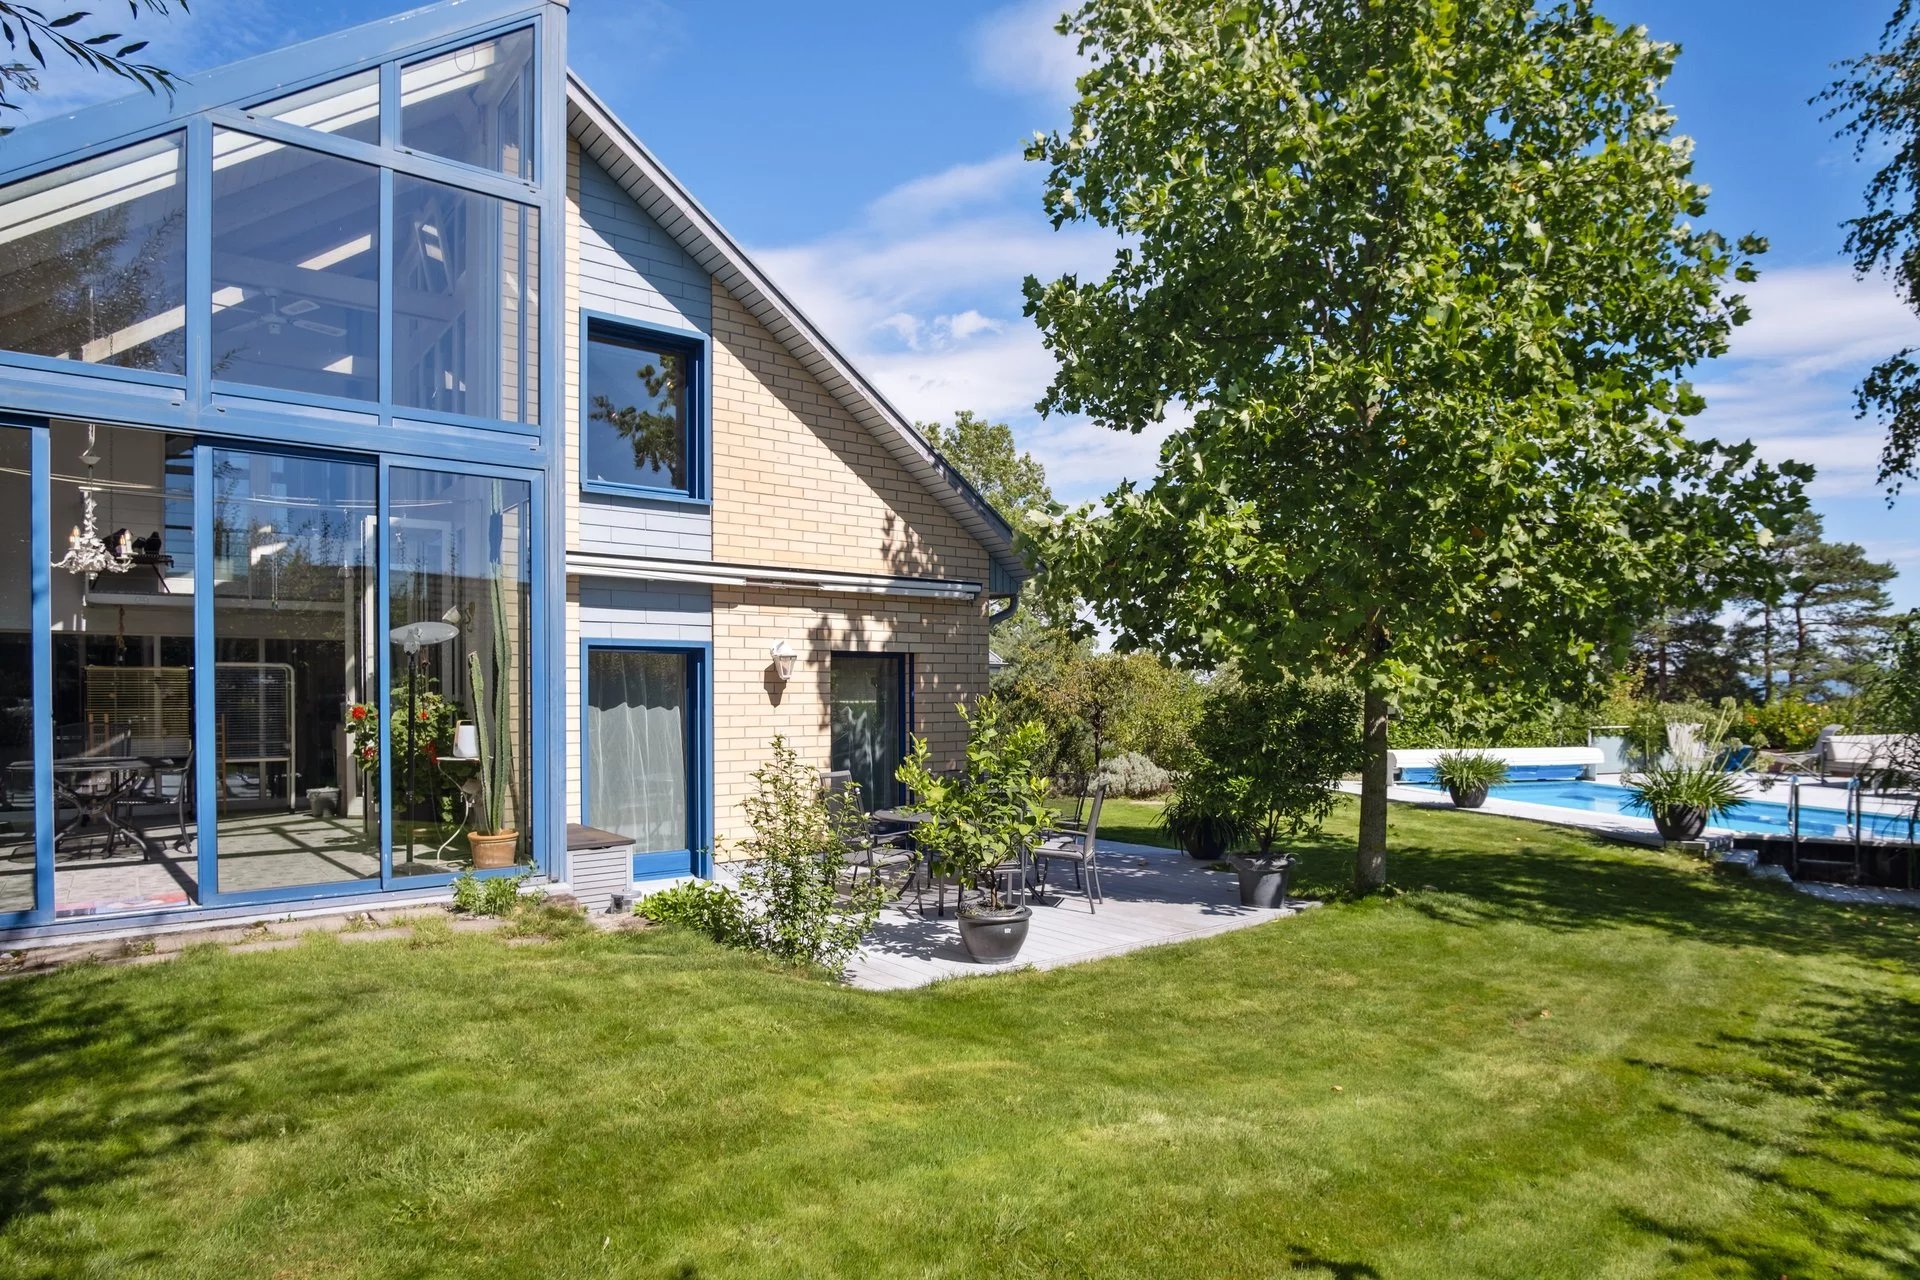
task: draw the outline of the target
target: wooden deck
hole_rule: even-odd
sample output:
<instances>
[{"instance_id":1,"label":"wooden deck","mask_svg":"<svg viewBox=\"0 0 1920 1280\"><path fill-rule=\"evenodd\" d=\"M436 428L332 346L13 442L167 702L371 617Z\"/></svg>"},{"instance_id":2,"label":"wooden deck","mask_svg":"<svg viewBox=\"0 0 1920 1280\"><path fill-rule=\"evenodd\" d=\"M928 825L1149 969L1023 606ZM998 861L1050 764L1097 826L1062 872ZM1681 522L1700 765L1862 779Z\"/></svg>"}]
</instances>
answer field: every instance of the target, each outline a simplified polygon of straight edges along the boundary
<instances>
[{"instance_id":1,"label":"wooden deck","mask_svg":"<svg viewBox=\"0 0 1920 1280\"><path fill-rule=\"evenodd\" d=\"M1091 913L1086 898L1070 893L1045 904L1035 901L1028 938L1016 963L1002 967L972 963L959 941L949 893L947 917L937 918L932 894L918 911L911 895L887 909L845 975L851 985L870 990L908 989L949 977L986 975L1023 967L1044 969L1115 955L1144 947L1189 940L1282 919L1319 903L1298 901L1279 911L1240 907L1236 877L1229 871L1216 871L1177 852L1153 847L1100 841L1100 868L1105 900ZM1056 881L1063 875L1071 885L1071 869L1055 868Z\"/></svg>"}]
</instances>

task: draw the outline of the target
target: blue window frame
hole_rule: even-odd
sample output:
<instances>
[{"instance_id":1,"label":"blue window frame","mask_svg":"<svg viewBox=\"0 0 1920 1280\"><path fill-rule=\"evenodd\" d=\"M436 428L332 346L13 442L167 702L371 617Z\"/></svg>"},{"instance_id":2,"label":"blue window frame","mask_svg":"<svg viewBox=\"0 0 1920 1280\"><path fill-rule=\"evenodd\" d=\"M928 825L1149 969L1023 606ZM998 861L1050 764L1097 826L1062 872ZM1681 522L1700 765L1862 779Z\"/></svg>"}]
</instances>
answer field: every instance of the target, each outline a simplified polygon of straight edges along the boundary
<instances>
[{"instance_id":1,"label":"blue window frame","mask_svg":"<svg viewBox=\"0 0 1920 1280\"><path fill-rule=\"evenodd\" d=\"M636 880L679 875L710 876L713 812L711 644L676 641L586 639L581 648L582 678L580 760L583 822L635 838L632 875Z\"/></svg>"},{"instance_id":2,"label":"blue window frame","mask_svg":"<svg viewBox=\"0 0 1920 1280\"><path fill-rule=\"evenodd\" d=\"M583 311L580 401L580 460L582 489L588 492L701 502L708 498L710 372L705 334Z\"/></svg>"}]
</instances>

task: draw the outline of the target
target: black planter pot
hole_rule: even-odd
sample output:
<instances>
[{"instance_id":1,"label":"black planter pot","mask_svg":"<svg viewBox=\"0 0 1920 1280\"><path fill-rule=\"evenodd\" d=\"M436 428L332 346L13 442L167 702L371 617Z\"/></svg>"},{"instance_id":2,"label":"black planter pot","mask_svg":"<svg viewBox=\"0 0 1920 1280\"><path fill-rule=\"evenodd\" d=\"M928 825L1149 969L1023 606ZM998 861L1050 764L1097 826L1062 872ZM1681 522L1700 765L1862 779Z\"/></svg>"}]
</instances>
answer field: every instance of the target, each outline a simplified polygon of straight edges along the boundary
<instances>
[{"instance_id":1,"label":"black planter pot","mask_svg":"<svg viewBox=\"0 0 1920 1280\"><path fill-rule=\"evenodd\" d=\"M1489 788L1485 785L1464 789L1448 784L1448 791L1454 807L1469 809L1476 809L1482 806L1488 798Z\"/></svg>"},{"instance_id":2,"label":"black planter pot","mask_svg":"<svg viewBox=\"0 0 1920 1280\"><path fill-rule=\"evenodd\" d=\"M1271 909L1284 907L1293 861L1290 857L1263 858L1246 856L1232 856L1230 861L1238 875L1241 906Z\"/></svg>"},{"instance_id":3,"label":"black planter pot","mask_svg":"<svg viewBox=\"0 0 1920 1280\"><path fill-rule=\"evenodd\" d=\"M1200 823L1184 832L1179 842L1188 856L1196 860L1217 861L1226 856L1228 840L1224 833L1213 823Z\"/></svg>"},{"instance_id":4,"label":"black planter pot","mask_svg":"<svg viewBox=\"0 0 1920 1280\"><path fill-rule=\"evenodd\" d=\"M1027 936L1031 915L1030 907L1020 906L996 911L984 909L966 908L958 916L960 938L971 959L981 964L1003 964L1013 961L1021 949Z\"/></svg>"},{"instance_id":5,"label":"black planter pot","mask_svg":"<svg viewBox=\"0 0 1920 1280\"><path fill-rule=\"evenodd\" d=\"M1708 814L1704 808L1693 806L1668 808L1657 808L1652 811L1658 833L1667 841L1687 841L1699 839L1707 824Z\"/></svg>"}]
</instances>

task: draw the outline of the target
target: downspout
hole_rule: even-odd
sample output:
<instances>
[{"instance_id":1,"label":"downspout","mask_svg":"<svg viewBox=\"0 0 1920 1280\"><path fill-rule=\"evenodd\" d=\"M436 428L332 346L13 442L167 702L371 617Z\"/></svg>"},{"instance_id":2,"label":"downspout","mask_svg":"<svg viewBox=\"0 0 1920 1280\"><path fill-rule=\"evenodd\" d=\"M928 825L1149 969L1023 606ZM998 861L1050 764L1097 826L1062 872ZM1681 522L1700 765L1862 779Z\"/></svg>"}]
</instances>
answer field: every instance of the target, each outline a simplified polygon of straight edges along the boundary
<instances>
[{"instance_id":1,"label":"downspout","mask_svg":"<svg viewBox=\"0 0 1920 1280\"><path fill-rule=\"evenodd\" d=\"M1006 602L1004 606L989 613L987 620L990 628L1005 620L1018 610L1020 599L1020 584L1016 584L1014 591L1008 596L995 598L1003 598Z\"/></svg>"}]
</instances>

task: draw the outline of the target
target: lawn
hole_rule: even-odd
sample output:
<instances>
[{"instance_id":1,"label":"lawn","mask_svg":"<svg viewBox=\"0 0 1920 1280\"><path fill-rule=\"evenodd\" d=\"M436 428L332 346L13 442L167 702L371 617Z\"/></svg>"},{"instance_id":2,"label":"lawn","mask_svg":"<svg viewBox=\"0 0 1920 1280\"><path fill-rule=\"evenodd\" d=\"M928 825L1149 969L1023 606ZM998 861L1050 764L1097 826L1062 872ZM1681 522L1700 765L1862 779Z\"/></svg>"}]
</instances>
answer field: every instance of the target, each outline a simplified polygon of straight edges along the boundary
<instances>
[{"instance_id":1,"label":"lawn","mask_svg":"<svg viewBox=\"0 0 1920 1280\"><path fill-rule=\"evenodd\" d=\"M888 996L850 991L667 932L522 945L437 931L412 944L315 938L278 953L197 952L165 966L79 969L0 987L0 1276L1016 1276L1637 1277L1914 1276L1920 1266L1920 915L1830 906L1753 884L1720 882L1683 860L1495 817L1395 810L1397 897L1333 906L1273 925L1055 972L1006 975ZM1308 884L1344 880L1343 849L1308 849Z\"/></svg>"},{"instance_id":2,"label":"lawn","mask_svg":"<svg viewBox=\"0 0 1920 1280\"><path fill-rule=\"evenodd\" d=\"M1174 843L1161 825L1162 802L1111 797L1103 802L1099 835L1104 839L1174 848ZM1058 814L1071 818L1075 810L1075 801L1070 797L1052 801L1052 806Z\"/></svg>"}]
</instances>

